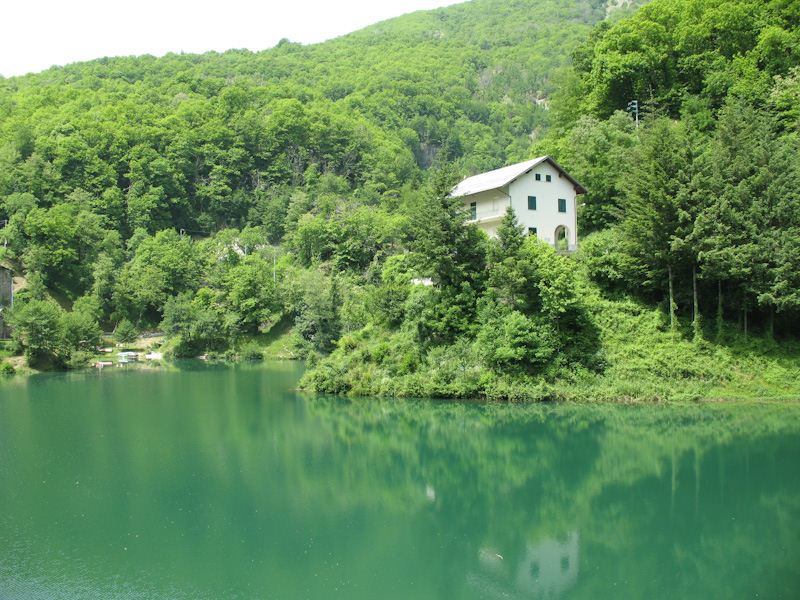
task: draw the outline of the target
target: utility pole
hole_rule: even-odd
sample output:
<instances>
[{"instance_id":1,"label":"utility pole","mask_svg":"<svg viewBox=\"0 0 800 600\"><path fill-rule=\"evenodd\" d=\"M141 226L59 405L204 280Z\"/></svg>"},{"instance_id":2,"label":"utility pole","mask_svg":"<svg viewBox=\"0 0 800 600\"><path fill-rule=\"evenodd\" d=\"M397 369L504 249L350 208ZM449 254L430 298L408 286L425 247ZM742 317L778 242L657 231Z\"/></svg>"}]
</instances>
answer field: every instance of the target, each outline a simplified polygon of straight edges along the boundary
<instances>
[{"instance_id":1,"label":"utility pole","mask_svg":"<svg viewBox=\"0 0 800 600\"><path fill-rule=\"evenodd\" d=\"M627 113L634 115L637 130L638 129L639 123L639 105L638 100L631 100L627 105Z\"/></svg>"}]
</instances>

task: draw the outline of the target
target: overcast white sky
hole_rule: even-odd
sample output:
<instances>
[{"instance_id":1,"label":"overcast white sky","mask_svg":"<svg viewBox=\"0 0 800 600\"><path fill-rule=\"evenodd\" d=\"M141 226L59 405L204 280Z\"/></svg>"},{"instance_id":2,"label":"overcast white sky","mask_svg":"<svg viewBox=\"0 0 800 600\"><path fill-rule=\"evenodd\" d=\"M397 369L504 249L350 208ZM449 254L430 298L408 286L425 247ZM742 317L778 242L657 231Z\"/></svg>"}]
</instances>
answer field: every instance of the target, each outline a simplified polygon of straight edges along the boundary
<instances>
[{"instance_id":1,"label":"overcast white sky","mask_svg":"<svg viewBox=\"0 0 800 600\"><path fill-rule=\"evenodd\" d=\"M199 52L237 48L260 50L274 46L282 38L304 43L318 42L350 32L378 21L409 12L455 4L459 0L284 0L27 0L0 0L0 74L5 77L43 70L49 67L106 56L150 54L162 55L168 52Z\"/></svg>"}]
</instances>

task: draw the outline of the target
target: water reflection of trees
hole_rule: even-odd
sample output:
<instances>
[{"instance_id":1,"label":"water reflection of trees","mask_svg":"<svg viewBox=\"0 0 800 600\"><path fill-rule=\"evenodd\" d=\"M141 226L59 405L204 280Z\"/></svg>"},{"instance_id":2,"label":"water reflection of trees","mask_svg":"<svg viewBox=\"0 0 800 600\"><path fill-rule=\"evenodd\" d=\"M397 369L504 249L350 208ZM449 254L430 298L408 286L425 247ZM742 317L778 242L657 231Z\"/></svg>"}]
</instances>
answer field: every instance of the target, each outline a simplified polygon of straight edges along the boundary
<instances>
[{"instance_id":1,"label":"water reflection of trees","mask_svg":"<svg viewBox=\"0 0 800 600\"><path fill-rule=\"evenodd\" d=\"M444 517L453 539L469 539L461 548L462 559L475 562L467 578L483 598L493 589L501 597L559 597L571 588L569 597L613 597L631 588L633 597L662 597L668 589L672 598L711 597L724 590L773 590L791 596L800 584L796 563L800 548L795 532L800 528L800 482L792 474L800 456L800 413L796 406L774 405L650 407L539 407L454 405L357 401L342 406L341 400L313 400L311 412L334 422L344 418L343 432L349 444L356 444L368 455L374 448L373 476L380 477L382 461L394 451L420 472L408 479L409 497L421 479L436 489L436 509ZM564 540L571 540L584 556L568 561L560 579L551 567L545 575L541 569L570 554ZM764 539L775 540L786 551L766 559ZM587 571L582 578L573 577L580 565ZM535 558L547 549L551 558Z\"/></svg>"},{"instance_id":2,"label":"water reflection of trees","mask_svg":"<svg viewBox=\"0 0 800 600\"><path fill-rule=\"evenodd\" d=\"M720 590L778 592L797 579L800 482L790 476L800 457L800 411L792 406L574 407L480 405L304 397L291 392L297 374L289 367L283 370L147 374L75 381L73 399L49 383L24 387L22 401L5 405L0 425L0 457L10 449L48 473L47 488L15 484L35 477L23 465L8 464L0 473L0 503L7 513L29 515L28 523L14 525L38 550L71 548L90 558L102 549L102 561L116 561L120 572L149 572L199 589L236 590L243 580L289 596L410 598L424 597L664 597L664 590L675 590L674 597L720 597ZM774 542L784 550L767 558L764 553ZM57 391L69 409L50 399ZM25 528L46 523L46 532Z\"/></svg>"}]
</instances>

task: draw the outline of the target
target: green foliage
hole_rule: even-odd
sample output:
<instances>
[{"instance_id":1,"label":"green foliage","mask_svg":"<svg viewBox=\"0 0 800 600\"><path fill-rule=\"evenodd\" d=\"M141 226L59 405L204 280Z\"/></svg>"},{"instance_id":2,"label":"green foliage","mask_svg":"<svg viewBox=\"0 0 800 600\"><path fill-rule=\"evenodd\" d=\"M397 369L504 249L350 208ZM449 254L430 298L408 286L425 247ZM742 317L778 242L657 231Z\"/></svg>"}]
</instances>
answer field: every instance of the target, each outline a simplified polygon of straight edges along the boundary
<instances>
[{"instance_id":1,"label":"green foliage","mask_svg":"<svg viewBox=\"0 0 800 600\"><path fill-rule=\"evenodd\" d=\"M14 337L24 348L26 358L30 366L37 368L62 368L65 364L68 357L65 348L62 324L63 312L54 302L42 300L33 300L21 305L17 305L11 313L9 321L11 325Z\"/></svg>"},{"instance_id":2,"label":"green foliage","mask_svg":"<svg viewBox=\"0 0 800 600\"><path fill-rule=\"evenodd\" d=\"M508 370L512 371L522 369L537 372L553 358L557 348L556 332L551 324L544 318L530 318L517 311L511 311L500 316L488 318L478 334L476 340L478 349L486 363L491 368L500 371Z\"/></svg>"},{"instance_id":3,"label":"green foliage","mask_svg":"<svg viewBox=\"0 0 800 600\"><path fill-rule=\"evenodd\" d=\"M116 326L114 330L114 340L119 344L125 345L134 342L138 337L138 332L134 324L126 319L122 319Z\"/></svg>"},{"instance_id":4,"label":"green foliage","mask_svg":"<svg viewBox=\"0 0 800 600\"><path fill-rule=\"evenodd\" d=\"M251 342L242 347L240 350L240 355L241 359L251 361L260 361L264 359L264 353L260 346L257 343Z\"/></svg>"},{"instance_id":5,"label":"green foliage","mask_svg":"<svg viewBox=\"0 0 800 600\"><path fill-rule=\"evenodd\" d=\"M72 202L73 195L67 198L67 203L59 204L48 209L42 208L33 208L25 215L24 220L20 225L21 235L11 248L18 251L27 270L40 273L45 284L54 289L68 293L81 293L86 290L91 280L91 267L104 234L101 218Z\"/></svg>"},{"instance_id":6,"label":"green foliage","mask_svg":"<svg viewBox=\"0 0 800 600\"><path fill-rule=\"evenodd\" d=\"M220 312L213 304L213 291L203 287L197 294L187 292L171 298L167 301L164 307L164 317L161 323L161 328L167 336L178 338L174 354L178 357L193 357L208 351L225 349L226 337Z\"/></svg>"},{"instance_id":7,"label":"green foliage","mask_svg":"<svg viewBox=\"0 0 800 600\"><path fill-rule=\"evenodd\" d=\"M617 111L606 120L587 115L580 117L565 135L560 135L542 142L540 152L554 155L567 170L576 175L587 190L586 194L580 196L581 208L579 212L579 231L587 233L605 228L620 220L627 187L625 183L632 156L638 151L638 139L635 133L634 124L627 114Z\"/></svg>"},{"instance_id":8,"label":"green foliage","mask_svg":"<svg viewBox=\"0 0 800 600\"><path fill-rule=\"evenodd\" d=\"M157 322L158 317L169 297L184 290L196 289L199 283L200 261L190 238L182 236L171 230L164 230L152 237L146 236L137 245L130 261L125 264L119 274L114 292L115 305L118 312L134 322L151 323Z\"/></svg>"},{"instance_id":9,"label":"green foliage","mask_svg":"<svg viewBox=\"0 0 800 600\"><path fill-rule=\"evenodd\" d=\"M775 75L785 76L800 60L800 43L797 12L792 3L778 0L655 0L632 15L592 36L577 54L581 58L574 63L583 81L579 93L584 93L586 109L603 118L618 110L624 109L628 101L639 98L651 111L657 107L677 116L684 101L694 96L705 98L712 108L720 108L729 93L750 100L763 97Z\"/></svg>"},{"instance_id":10,"label":"green foliage","mask_svg":"<svg viewBox=\"0 0 800 600\"><path fill-rule=\"evenodd\" d=\"M317 269L296 271L287 291L288 308L295 316L295 328L302 341L314 350L325 352L332 350L340 334L341 328L340 312L341 294L340 283L336 276L328 275Z\"/></svg>"},{"instance_id":11,"label":"green foliage","mask_svg":"<svg viewBox=\"0 0 800 600\"><path fill-rule=\"evenodd\" d=\"M82 310L74 310L64 314L62 318L62 322L64 342L72 351L93 352L100 343L102 332L94 315Z\"/></svg>"},{"instance_id":12,"label":"green foliage","mask_svg":"<svg viewBox=\"0 0 800 600\"><path fill-rule=\"evenodd\" d=\"M258 257L247 256L239 264L228 271L222 282L223 294L222 302L226 308L226 327L230 332L255 334L260 330L267 330L281 317L282 305L279 299L277 287L267 263Z\"/></svg>"},{"instance_id":13,"label":"green foliage","mask_svg":"<svg viewBox=\"0 0 800 600\"><path fill-rule=\"evenodd\" d=\"M179 357L207 352L247 355L278 325L293 355L315 357L307 381L321 391L518 399L548 399L593 383L636 396L655 396L659 381L680 377L703 382L718 376L675 353L687 351L711 360L704 324L715 311L719 342L738 339L725 318L787 338L800 319L800 201L800 123L797 112L800 21L792 3L781 0L655 0L639 11L611 10L596 0L476 0L440 10L414 13L314 47L285 43L265 52L108 59L0 81L0 211L3 258L23 267L27 285L20 293L18 340L38 366L80 364L99 337L99 322L129 340L139 328L161 326ZM465 209L448 191L460 177L533 155L550 153L588 188L579 209L580 251L575 259L524 236L510 210L492 241L466 222ZM622 110L634 98L641 103L639 126ZM688 318L694 323L693 350L680 342ZM630 298L661 305L657 310L628 303ZM724 353L726 378L738 359ZM626 372L623 351L635 354ZM635 341L616 337L624 327Z\"/></svg>"},{"instance_id":14,"label":"green foliage","mask_svg":"<svg viewBox=\"0 0 800 600\"><path fill-rule=\"evenodd\" d=\"M575 53L575 69L556 106L560 130L538 145L561 156L563 164L590 188L579 216L582 229L590 231L614 225L613 230L582 241L582 258L591 275L609 291L628 291L648 300L664 300L674 328L677 313L689 313L697 325L703 312L716 311L716 322L738 315L745 332L751 319L771 332L779 319L781 332L796 330L798 316L796 262L800 216L795 209L800 176L795 98L799 62L798 13L789 2L745 0L656 0L614 25L602 24ZM637 132L621 110L632 100L639 100L641 126Z\"/></svg>"},{"instance_id":15,"label":"green foliage","mask_svg":"<svg viewBox=\"0 0 800 600\"><path fill-rule=\"evenodd\" d=\"M619 228L613 227L592 234L583 239L578 250L578 258L585 267L591 279L599 284L606 290L620 292L625 290L631 281L641 281L641 276L637 271L637 264L634 258L626 251L624 234Z\"/></svg>"}]
</instances>

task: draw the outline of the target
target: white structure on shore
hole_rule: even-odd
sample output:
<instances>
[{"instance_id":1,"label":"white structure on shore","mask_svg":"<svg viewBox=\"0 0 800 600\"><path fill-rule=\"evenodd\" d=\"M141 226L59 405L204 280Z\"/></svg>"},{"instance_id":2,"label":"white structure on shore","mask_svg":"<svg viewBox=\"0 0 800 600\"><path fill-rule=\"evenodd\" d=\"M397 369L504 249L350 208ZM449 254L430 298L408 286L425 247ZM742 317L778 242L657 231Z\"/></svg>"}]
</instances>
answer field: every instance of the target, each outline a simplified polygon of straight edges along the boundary
<instances>
[{"instance_id":1,"label":"white structure on shore","mask_svg":"<svg viewBox=\"0 0 800 600\"><path fill-rule=\"evenodd\" d=\"M467 178L457 185L451 192L452 197L461 197L466 208L470 210L470 223L475 223L491 237L495 237L497 229L509 205L513 208L520 224L528 235L535 235L562 251L574 251L577 246L577 195L585 193L585 188L571 176L548 155Z\"/></svg>"}]
</instances>

